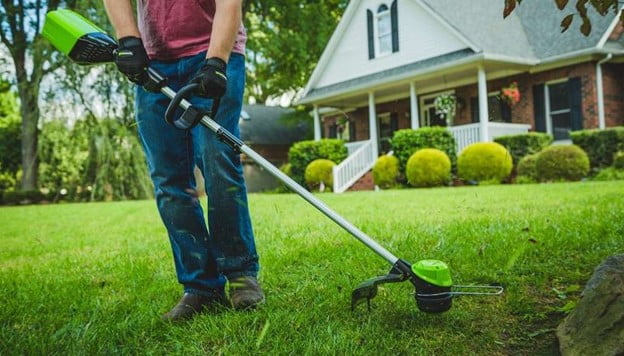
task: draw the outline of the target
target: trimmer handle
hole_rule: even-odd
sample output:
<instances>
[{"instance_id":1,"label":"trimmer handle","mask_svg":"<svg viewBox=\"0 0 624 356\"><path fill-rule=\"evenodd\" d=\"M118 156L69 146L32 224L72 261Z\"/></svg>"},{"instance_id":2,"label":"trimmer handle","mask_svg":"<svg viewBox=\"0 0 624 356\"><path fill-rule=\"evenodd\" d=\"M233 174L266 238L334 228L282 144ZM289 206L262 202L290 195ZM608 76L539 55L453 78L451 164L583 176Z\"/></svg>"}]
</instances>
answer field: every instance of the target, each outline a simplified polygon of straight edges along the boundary
<instances>
[{"instance_id":1,"label":"trimmer handle","mask_svg":"<svg viewBox=\"0 0 624 356\"><path fill-rule=\"evenodd\" d=\"M200 85L196 83L191 83L181 88L171 100L166 110L165 117L166 122L180 129L188 129L192 128L198 124L204 114L204 113L196 109L192 106L188 107L180 117L176 120L174 119L175 114L183 99L186 99L188 95L196 92ZM214 97L209 115L214 119L220 105L220 98L215 98Z\"/></svg>"}]
</instances>

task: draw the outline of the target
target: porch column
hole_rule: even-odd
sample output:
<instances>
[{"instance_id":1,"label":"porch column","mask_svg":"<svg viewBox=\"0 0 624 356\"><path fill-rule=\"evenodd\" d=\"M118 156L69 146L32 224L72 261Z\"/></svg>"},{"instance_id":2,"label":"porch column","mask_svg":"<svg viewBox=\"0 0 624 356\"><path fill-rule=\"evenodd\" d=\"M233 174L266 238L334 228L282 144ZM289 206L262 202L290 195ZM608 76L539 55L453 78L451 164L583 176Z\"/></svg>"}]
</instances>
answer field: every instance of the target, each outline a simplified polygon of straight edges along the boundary
<instances>
[{"instance_id":1,"label":"porch column","mask_svg":"<svg viewBox=\"0 0 624 356\"><path fill-rule=\"evenodd\" d=\"M605 119L604 94L603 83L602 64L608 61L612 58L612 54L609 53L605 58L597 62L596 67L596 81L597 95L598 117L598 123L599 129L605 129L606 126Z\"/></svg>"},{"instance_id":2,"label":"porch column","mask_svg":"<svg viewBox=\"0 0 624 356\"><path fill-rule=\"evenodd\" d=\"M321 123L320 118L318 105L314 105L313 113L314 117L314 140L318 142L321 138Z\"/></svg>"},{"instance_id":3,"label":"porch column","mask_svg":"<svg viewBox=\"0 0 624 356\"><path fill-rule=\"evenodd\" d=\"M412 81L410 84L410 96L411 124L411 128L414 129L418 129L419 127L419 112L418 103L415 85Z\"/></svg>"},{"instance_id":4,"label":"porch column","mask_svg":"<svg viewBox=\"0 0 624 356\"><path fill-rule=\"evenodd\" d=\"M374 157L378 157L378 142L377 121L375 101L375 96L373 92L369 92L369 139L373 141L373 147Z\"/></svg>"},{"instance_id":5,"label":"porch column","mask_svg":"<svg viewBox=\"0 0 624 356\"><path fill-rule=\"evenodd\" d=\"M489 137L488 124L489 120L488 115L489 111L488 106L488 99L487 90L486 75L485 70L481 64L478 68L478 90L479 112L480 134L480 141L485 142L489 141Z\"/></svg>"}]
</instances>

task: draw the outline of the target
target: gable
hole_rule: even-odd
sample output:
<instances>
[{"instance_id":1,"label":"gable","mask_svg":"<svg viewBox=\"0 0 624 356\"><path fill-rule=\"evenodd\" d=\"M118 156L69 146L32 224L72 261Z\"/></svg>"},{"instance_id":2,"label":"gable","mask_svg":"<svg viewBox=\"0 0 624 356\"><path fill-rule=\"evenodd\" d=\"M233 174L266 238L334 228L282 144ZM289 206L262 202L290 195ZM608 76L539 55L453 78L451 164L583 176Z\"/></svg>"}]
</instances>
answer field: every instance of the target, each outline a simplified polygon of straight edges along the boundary
<instances>
[{"instance_id":1,"label":"gable","mask_svg":"<svg viewBox=\"0 0 624 356\"><path fill-rule=\"evenodd\" d=\"M418 1L410 0L398 0L398 25L399 51L397 52L369 59L369 51L367 9L376 14L377 9L383 4L390 8L392 0L359 0L351 3L351 16L345 16L342 33L335 32L334 36L340 36L332 47L331 43L326 49L321 62L318 69L323 71L315 74L319 78L313 83L309 83L316 88L323 87L379 72L408 64L454 52L469 47L467 43L436 17Z\"/></svg>"}]
</instances>

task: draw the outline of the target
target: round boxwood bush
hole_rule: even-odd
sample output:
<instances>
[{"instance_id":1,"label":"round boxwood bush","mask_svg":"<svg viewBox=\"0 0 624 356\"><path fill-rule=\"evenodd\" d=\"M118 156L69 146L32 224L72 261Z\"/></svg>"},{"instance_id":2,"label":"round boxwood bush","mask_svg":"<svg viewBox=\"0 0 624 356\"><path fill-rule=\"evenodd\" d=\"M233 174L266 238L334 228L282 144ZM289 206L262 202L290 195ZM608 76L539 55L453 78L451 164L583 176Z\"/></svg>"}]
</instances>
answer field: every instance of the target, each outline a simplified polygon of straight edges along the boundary
<instances>
[{"instance_id":1,"label":"round boxwood bush","mask_svg":"<svg viewBox=\"0 0 624 356\"><path fill-rule=\"evenodd\" d=\"M537 181L537 174L536 163L538 154L532 154L524 157L519 161L517 169L518 177L529 178L530 180Z\"/></svg>"},{"instance_id":2,"label":"round boxwood bush","mask_svg":"<svg viewBox=\"0 0 624 356\"><path fill-rule=\"evenodd\" d=\"M512 157L505 147L495 142L479 142L467 146L461 153L458 158L458 173L459 177L467 181L472 181L494 183L500 183L510 175L513 167Z\"/></svg>"},{"instance_id":3,"label":"round boxwood bush","mask_svg":"<svg viewBox=\"0 0 624 356\"><path fill-rule=\"evenodd\" d=\"M590 165L589 159L586 153L579 146L573 145L554 145L546 148L540 153L536 161L537 176L540 181L559 181L563 180L570 181L577 181L584 177L589 173Z\"/></svg>"},{"instance_id":4,"label":"round boxwood bush","mask_svg":"<svg viewBox=\"0 0 624 356\"><path fill-rule=\"evenodd\" d=\"M391 187L395 184L399 175L399 161L397 157L388 155L384 155L378 158L372 170L373 178L376 185L382 188L386 188Z\"/></svg>"},{"instance_id":5,"label":"round boxwood bush","mask_svg":"<svg viewBox=\"0 0 624 356\"><path fill-rule=\"evenodd\" d=\"M311 189L315 189L320 186L322 182L326 188L331 190L333 186L333 175L332 171L334 166L337 165L333 161L325 159L318 159L313 161L306 167L305 172L305 180L308 185Z\"/></svg>"},{"instance_id":6,"label":"round boxwood bush","mask_svg":"<svg viewBox=\"0 0 624 356\"><path fill-rule=\"evenodd\" d=\"M437 149L421 149L414 153L409 159L406 166L406 176L409 184L416 187L430 187L444 185L450 180L451 162L447 154Z\"/></svg>"}]
</instances>

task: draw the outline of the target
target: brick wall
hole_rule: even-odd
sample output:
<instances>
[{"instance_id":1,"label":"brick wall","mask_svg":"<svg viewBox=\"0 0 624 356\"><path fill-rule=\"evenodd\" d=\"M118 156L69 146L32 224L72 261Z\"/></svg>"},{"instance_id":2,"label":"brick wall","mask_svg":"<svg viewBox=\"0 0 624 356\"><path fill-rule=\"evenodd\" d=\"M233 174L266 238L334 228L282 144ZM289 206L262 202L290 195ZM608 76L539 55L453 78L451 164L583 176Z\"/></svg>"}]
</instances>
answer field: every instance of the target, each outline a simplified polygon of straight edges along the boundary
<instances>
[{"instance_id":1,"label":"brick wall","mask_svg":"<svg viewBox=\"0 0 624 356\"><path fill-rule=\"evenodd\" d=\"M622 80L624 77L624 63L615 64L607 63L602 65L603 75L604 102L605 106L605 122L607 127L620 126L624 126L624 81Z\"/></svg>"}]
</instances>

